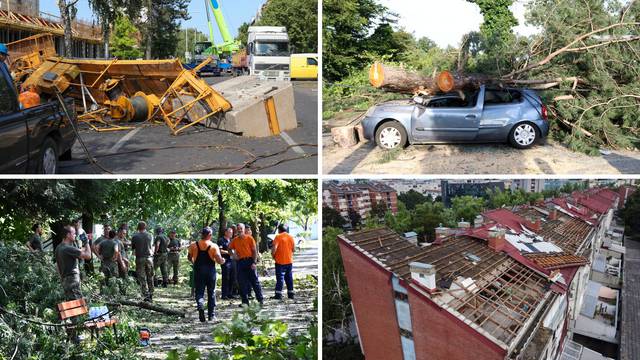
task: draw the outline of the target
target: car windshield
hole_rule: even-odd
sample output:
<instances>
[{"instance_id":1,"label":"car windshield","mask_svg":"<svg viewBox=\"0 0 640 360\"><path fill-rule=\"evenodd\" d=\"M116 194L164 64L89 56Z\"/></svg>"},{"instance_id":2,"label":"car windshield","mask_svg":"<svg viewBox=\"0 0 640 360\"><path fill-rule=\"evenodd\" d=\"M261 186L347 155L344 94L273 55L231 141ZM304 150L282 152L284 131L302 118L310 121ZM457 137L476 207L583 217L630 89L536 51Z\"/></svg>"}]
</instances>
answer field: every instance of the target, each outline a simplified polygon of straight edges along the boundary
<instances>
[{"instance_id":1,"label":"car windshield","mask_svg":"<svg viewBox=\"0 0 640 360\"><path fill-rule=\"evenodd\" d=\"M259 56L289 56L289 43L285 41L279 42L256 42L255 48L254 55Z\"/></svg>"}]
</instances>

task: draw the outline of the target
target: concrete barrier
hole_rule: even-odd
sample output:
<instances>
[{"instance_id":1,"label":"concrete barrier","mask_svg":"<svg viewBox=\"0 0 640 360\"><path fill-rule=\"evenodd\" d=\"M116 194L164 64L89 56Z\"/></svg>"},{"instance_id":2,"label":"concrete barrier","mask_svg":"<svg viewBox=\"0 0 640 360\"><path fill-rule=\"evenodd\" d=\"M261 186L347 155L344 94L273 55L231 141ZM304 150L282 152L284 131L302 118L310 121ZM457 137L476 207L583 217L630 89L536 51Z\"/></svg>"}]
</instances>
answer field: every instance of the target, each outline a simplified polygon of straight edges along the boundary
<instances>
[{"instance_id":1,"label":"concrete barrier","mask_svg":"<svg viewBox=\"0 0 640 360\"><path fill-rule=\"evenodd\" d=\"M253 76L239 76L211 86L232 104L232 109L224 114L224 118L210 119L205 122L206 126L236 133L251 137L264 137L276 135L270 126L265 102L268 98L273 97L280 131L290 130L297 127L294 96L292 83L287 81L276 81L260 80Z\"/></svg>"}]
</instances>

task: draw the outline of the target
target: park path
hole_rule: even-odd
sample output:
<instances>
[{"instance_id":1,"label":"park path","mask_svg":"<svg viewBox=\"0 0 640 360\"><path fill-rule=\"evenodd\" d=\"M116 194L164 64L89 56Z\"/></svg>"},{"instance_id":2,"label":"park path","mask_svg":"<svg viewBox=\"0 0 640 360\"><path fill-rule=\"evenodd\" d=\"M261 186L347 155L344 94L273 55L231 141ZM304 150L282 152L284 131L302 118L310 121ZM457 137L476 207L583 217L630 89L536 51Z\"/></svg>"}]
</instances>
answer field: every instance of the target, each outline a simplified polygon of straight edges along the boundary
<instances>
[{"instance_id":1,"label":"park path","mask_svg":"<svg viewBox=\"0 0 640 360\"><path fill-rule=\"evenodd\" d=\"M187 283L187 271L182 271L179 285L166 288L157 288L154 297L154 302L159 305L186 312L186 317L182 318L146 311L140 313L142 317L137 319L137 326L146 326L151 330L152 336L151 341L152 345L144 349L140 354L143 358L152 359L165 359L168 352L173 349L177 349L181 352L189 346L194 347L206 356L212 350L223 346L214 342L212 333L215 327L226 321L230 321L234 312L239 310L240 300L220 300L220 288L216 285L216 297L217 305L216 310L218 321L213 324L206 322L200 324L195 307L195 303L190 296L190 289ZM313 303L317 296L317 287L296 288L296 300L277 301L269 298L274 295L275 278L273 274L273 268L269 268L267 276L260 276L263 292L265 299L263 311L271 314L274 318L284 321L289 324L289 328L292 333L298 333L308 328L309 324L313 319L315 314ZM294 255L294 279L304 279L311 275L317 278L318 272L318 241L311 241L306 243L305 248ZM181 269L188 269L185 265Z\"/></svg>"}]
</instances>

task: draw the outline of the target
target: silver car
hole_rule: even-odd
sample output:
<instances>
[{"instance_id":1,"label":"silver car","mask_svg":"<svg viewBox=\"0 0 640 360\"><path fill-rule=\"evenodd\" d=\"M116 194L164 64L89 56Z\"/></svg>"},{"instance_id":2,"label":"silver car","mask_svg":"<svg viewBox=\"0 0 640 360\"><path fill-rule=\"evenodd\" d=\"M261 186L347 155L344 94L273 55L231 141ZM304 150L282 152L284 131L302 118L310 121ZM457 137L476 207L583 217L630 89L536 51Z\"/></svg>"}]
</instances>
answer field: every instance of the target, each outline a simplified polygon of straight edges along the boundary
<instances>
[{"instance_id":1,"label":"silver car","mask_svg":"<svg viewBox=\"0 0 640 360\"><path fill-rule=\"evenodd\" d=\"M519 149L529 148L539 140L547 136L549 131L546 107L535 91L527 89L491 89L483 85L476 91L467 95L463 92L451 93L427 98L419 96L412 99L387 102L371 107L366 114L362 122L364 137L369 140L374 140L383 149L392 149L410 144L439 143L506 142Z\"/></svg>"}]
</instances>

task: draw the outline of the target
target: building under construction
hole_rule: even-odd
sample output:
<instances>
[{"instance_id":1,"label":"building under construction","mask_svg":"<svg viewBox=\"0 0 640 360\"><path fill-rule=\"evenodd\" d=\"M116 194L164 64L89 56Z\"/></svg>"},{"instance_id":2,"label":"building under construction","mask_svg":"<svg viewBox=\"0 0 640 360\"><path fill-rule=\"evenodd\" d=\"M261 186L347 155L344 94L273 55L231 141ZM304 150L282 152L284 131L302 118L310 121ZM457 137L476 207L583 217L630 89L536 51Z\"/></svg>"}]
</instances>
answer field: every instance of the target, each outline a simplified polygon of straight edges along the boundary
<instances>
[{"instance_id":1,"label":"building under construction","mask_svg":"<svg viewBox=\"0 0 640 360\"><path fill-rule=\"evenodd\" d=\"M0 0L0 43L10 43L41 33L53 33L57 54L64 54L64 27L60 18L50 14L40 12L39 0ZM76 19L72 24L73 40L73 52L72 57L91 58L100 58L104 52L102 44L102 33L99 25Z\"/></svg>"}]
</instances>

